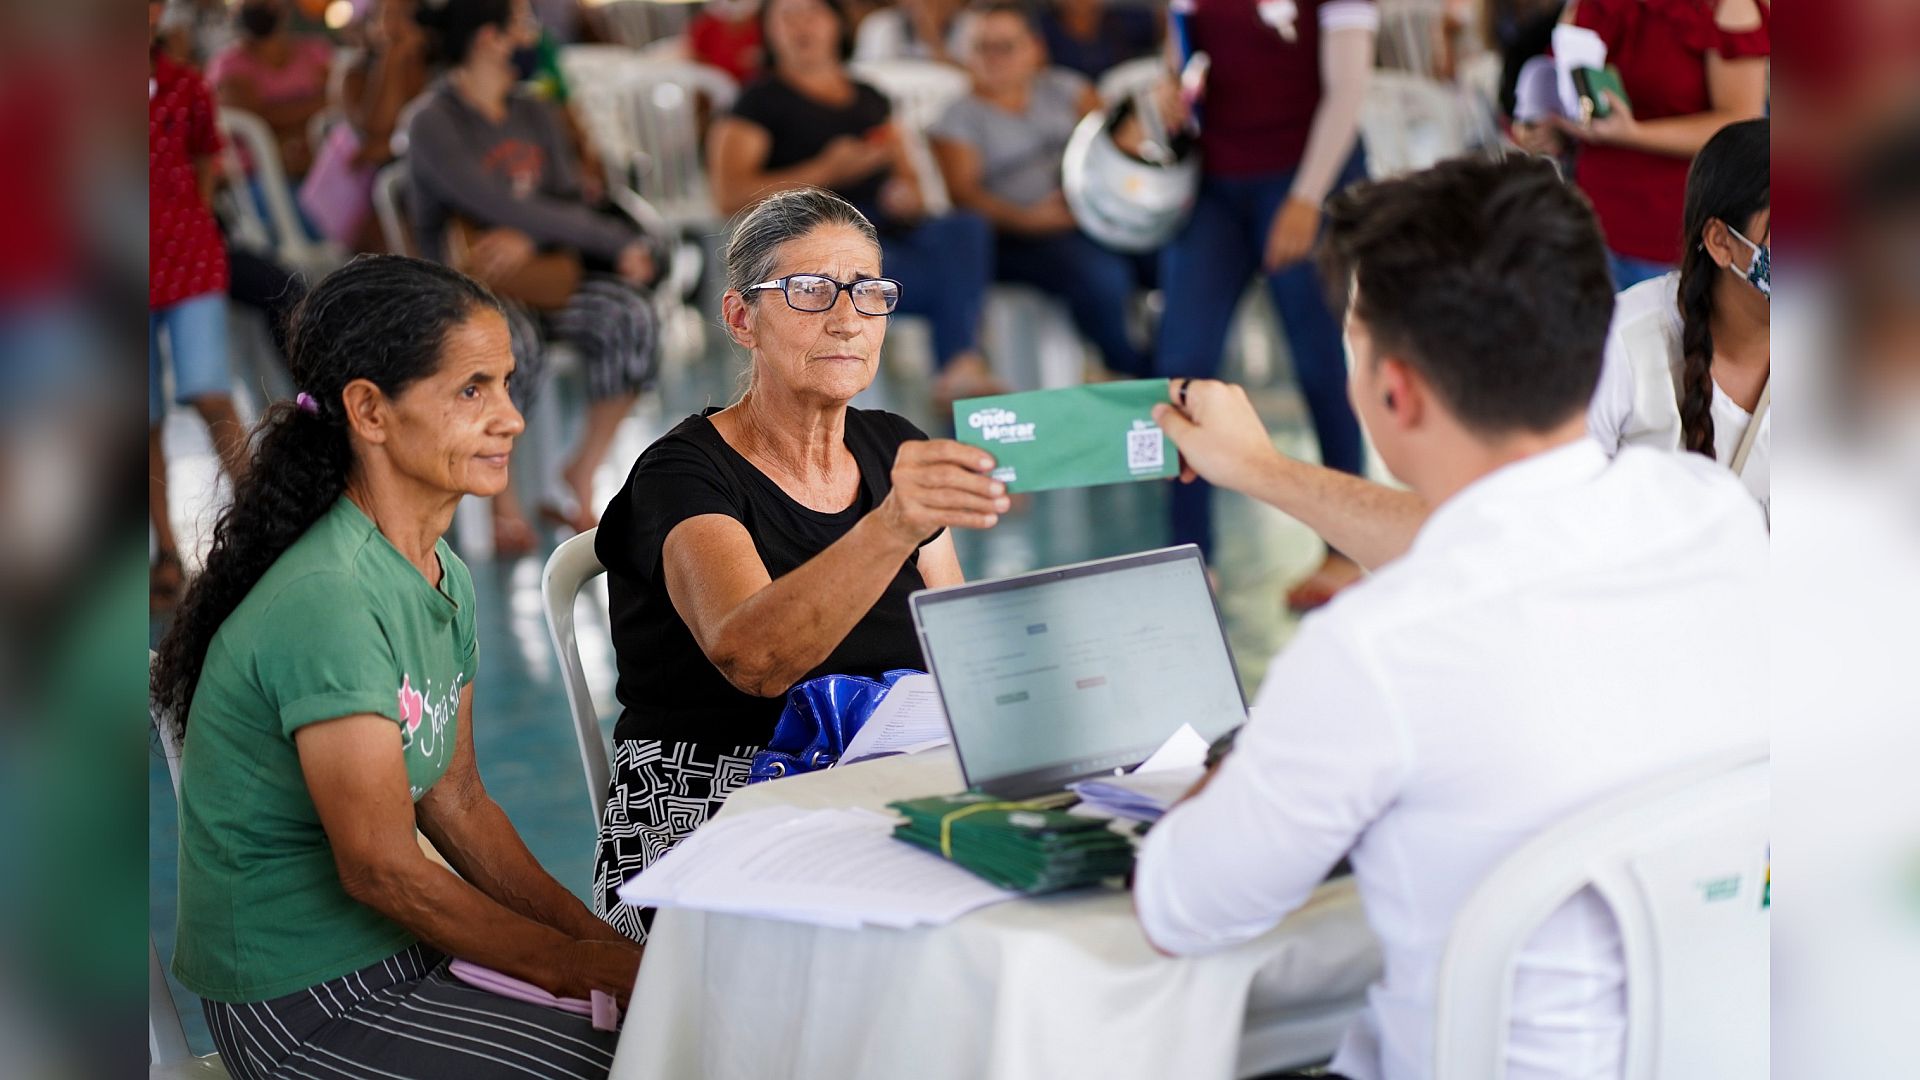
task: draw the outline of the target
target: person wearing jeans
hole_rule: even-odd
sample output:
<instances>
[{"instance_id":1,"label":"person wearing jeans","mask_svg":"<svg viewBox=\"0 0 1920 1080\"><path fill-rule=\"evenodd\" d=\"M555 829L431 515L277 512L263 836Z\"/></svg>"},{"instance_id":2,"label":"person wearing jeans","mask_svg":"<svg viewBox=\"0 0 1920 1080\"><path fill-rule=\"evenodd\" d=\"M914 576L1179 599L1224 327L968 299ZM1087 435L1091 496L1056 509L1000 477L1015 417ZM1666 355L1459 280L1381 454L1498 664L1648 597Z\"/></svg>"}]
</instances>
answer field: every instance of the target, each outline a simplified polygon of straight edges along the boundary
<instances>
[{"instance_id":1,"label":"person wearing jeans","mask_svg":"<svg viewBox=\"0 0 1920 1080\"><path fill-rule=\"evenodd\" d=\"M1199 0L1175 28L1175 36L1212 59L1197 110L1203 178L1193 215L1161 255L1160 280L1166 304L1154 363L1157 375L1209 378L1218 372L1228 329L1248 280L1261 271L1285 334L1326 466L1359 474L1365 458L1359 428L1344 391L1345 364L1339 326L1329 311L1311 256L1328 195L1365 174L1365 157L1358 145L1358 116L1371 71L1378 12L1372 0L1302 0L1296 5L1255 5L1224 0ZM1288 593L1288 604L1297 611L1318 606L1361 576L1357 563L1330 548L1320 568ZM1212 547L1210 489L1198 483L1176 489L1172 502L1173 542ZM1188 125L1187 109L1168 84L1158 97L1175 130Z\"/></svg>"},{"instance_id":2,"label":"person wearing jeans","mask_svg":"<svg viewBox=\"0 0 1920 1080\"><path fill-rule=\"evenodd\" d=\"M178 598L184 575L170 521L162 431L167 407L160 341L166 337L176 403L192 406L206 423L228 478L236 480L245 467L246 439L231 397L225 298L230 273L221 235L206 198L215 179L215 157L221 148L212 93L199 72L170 58L157 42L162 3L150 2L149 155L150 282L149 359L149 508L156 555L151 573L151 600L158 607L170 607Z\"/></svg>"},{"instance_id":3,"label":"person wearing jeans","mask_svg":"<svg viewBox=\"0 0 1920 1080\"><path fill-rule=\"evenodd\" d=\"M1129 257L1103 247L1079 230L1063 195L1060 164L1067 142L1081 119L1100 105L1092 86L1076 72L1047 67L1043 42L1030 14L1016 4L1002 0L975 9L968 62L975 84L971 95L953 103L929 133L954 204L979 214L995 227L995 279L1033 287L1064 301L1079 332L1099 348L1108 369L1138 377L1147 373L1147 359L1128 334L1127 310L1137 282Z\"/></svg>"},{"instance_id":4,"label":"person wearing jeans","mask_svg":"<svg viewBox=\"0 0 1920 1080\"><path fill-rule=\"evenodd\" d=\"M1210 177L1205 179L1192 217L1176 241L1161 253L1161 266L1166 312L1157 372L1166 377L1208 378L1218 372L1226 336L1248 279L1263 265L1258 243L1261 223L1274 220L1293 185L1293 173L1244 178ZM1326 466L1359 475L1364 465L1364 440L1346 397L1346 369L1341 329L1328 309L1314 262L1303 260L1264 275L1268 294L1286 337L1294 369ZM1198 482L1175 487L1172 497L1174 541L1212 545L1210 485ZM1341 187L1364 176L1364 154L1356 151L1339 177Z\"/></svg>"}]
</instances>

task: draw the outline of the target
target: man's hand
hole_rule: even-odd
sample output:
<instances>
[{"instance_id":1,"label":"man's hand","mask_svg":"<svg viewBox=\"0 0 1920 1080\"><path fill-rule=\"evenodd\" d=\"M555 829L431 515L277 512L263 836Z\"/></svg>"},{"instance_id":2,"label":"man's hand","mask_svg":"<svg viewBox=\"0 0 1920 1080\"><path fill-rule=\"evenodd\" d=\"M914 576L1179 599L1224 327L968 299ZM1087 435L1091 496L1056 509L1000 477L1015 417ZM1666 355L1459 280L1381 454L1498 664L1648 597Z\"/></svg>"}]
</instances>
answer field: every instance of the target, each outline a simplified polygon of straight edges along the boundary
<instances>
[{"instance_id":1,"label":"man's hand","mask_svg":"<svg viewBox=\"0 0 1920 1080\"><path fill-rule=\"evenodd\" d=\"M1170 392L1178 405L1164 404L1155 406L1152 417L1179 449L1182 461L1181 478L1188 483L1197 476L1217 485L1247 493L1280 455L1242 387L1212 380L1171 379Z\"/></svg>"},{"instance_id":2,"label":"man's hand","mask_svg":"<svg viewBox=\"0 0 1920 1080\"><path fill-rule=\"evenodd\" d=\"M1318 204L1291 194L1277 212L1268 236L1263 263L1264 272L1272 273L1308 257L1317 238L1321 219L1321 209Z\"/></svg>"}]
</instances>

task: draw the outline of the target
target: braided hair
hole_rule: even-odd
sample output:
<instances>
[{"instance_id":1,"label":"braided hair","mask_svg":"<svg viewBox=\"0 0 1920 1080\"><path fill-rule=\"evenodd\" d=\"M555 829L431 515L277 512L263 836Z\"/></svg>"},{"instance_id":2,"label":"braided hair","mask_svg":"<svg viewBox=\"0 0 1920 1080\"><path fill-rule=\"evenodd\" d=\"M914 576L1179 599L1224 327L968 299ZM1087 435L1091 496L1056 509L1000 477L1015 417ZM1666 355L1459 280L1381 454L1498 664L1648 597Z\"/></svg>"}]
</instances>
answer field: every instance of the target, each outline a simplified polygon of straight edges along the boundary
<instances>
[{"instance_id":1,"label":"braided hair","mask_svg":"<svg viewBox=\"0 0 1920 1080\"><path fill-rule=\"evenodd\" d=\"M1678 306L1682 321L1683 366L1679 407L1682 426L1682 449L1715 457L1715 434L1711 411L1713 388L1711 369L1714 353L1712 333L1713 291L1721 270L1705 247L1706 229L1715 219L1739 229L1770 205L1770 122L1763 118L1729 124L1714 135L1696 156L1689 173L1685 197L1683 251L1678 290Z\"/></svg>"},{"instance_id":2,"label":"braided hair","mask_svg":"<svg viewBox=\"0 0 1920 1080\"><path fill-rule=\"evenodd\" d=\"M156 710L184 737L189 709L212 638L274 562L341 499L356 462L341 395L348 384L365 378L391 397L438 369L444 337L478 310L499 310L498 302L479 284L439 264L401 256L367 254L329 275L302 301L293 316L288 349L292 374L302 390L298 403L281 401L271 406L251 436L252 462L235 486L232 501L218 518L205 566L193 582L157 652L150 685Z\"/></svg>"}]
</instances>

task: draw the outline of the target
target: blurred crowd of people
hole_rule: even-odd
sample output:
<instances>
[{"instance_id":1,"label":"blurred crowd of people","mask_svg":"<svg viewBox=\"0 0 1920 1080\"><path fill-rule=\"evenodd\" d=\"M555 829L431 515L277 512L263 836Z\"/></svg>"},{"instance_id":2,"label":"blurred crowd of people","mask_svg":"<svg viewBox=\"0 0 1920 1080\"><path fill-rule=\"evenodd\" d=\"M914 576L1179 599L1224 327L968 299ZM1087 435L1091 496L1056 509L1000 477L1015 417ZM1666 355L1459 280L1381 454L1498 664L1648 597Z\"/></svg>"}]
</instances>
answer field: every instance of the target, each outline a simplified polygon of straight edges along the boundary
<instances>
[{"instance_id":1,"label":"blurred crowd of people","mask_svg":"<svg viewBox=\"0 0 1920 1080\"><path fill-rule=\"evenodd\" d=\"M719 212L733 216L775 190L817 185L846 197L879 227L887 273L904 283L898 313L926 318L932 330L936 413L947 401L1008 388L981 342L982 314L994 283L1026 285L1058 299L1100 360L1088 377L1206 377L1219 373L1242 293L1262 281L1281 329L1325 464L1353 474L1364 470L1365 446L1346 395L1344 346L1312 258L1326 199L1370 172L1360 124L1374 70L1397 67L1450 87L1520 148L1557 158L1600 213L1618 287L1665 280L1653 304L1701 352L1707 300L1682 291L1683 213L1688 164L1714 132L1766 110L1770 7L1765 0L1195 1L1172 41L1164 3L895 0L711 0L644 55L708 64L742 87L731 107L706 116L706 179ZM576 531L594 525L592 481L619 424L660 367L655 289L677 242L615 209L620 167L608 170L569 99L559 51L609 31L603 10L560 0L357 0L331 6L302 0L151 2L150 152L153 207L149 410L155 604L178 594L182 563L169 527L160 424L171 396L205 420L229 476L246 467L224 316L232 303L254 307L279 331L305 286L282 244L235 243L234 218L249 206L271 223L267 175L244 148L223 168L219 108L251 113L268 127L304 237L341 253L393 249L373 210L375 174L398 158L407 162L405 249L466 271L508 302L516 353L515 398L523 407L543 389L549 344L563 343L582 359L588 400L573 451L530 498L510 488L491 501L494 550L510 556L534 549L536 518ZM1061 157L1080 120L1105 107L1095 86L1119 64L1159 56L1170 70L1154 100L1178 130L1196 111L1202 177L1191 216L1163 249L1143 254L1110 250L1079 225L1063 190ZM1604 41L1623 90L1603 117L1512 120L1519 69L1565 24L1588 28ZM909 130L885 91L859 77L871 65L905 61L953 66L971 89L922 130ZM1322 566L1288 594L1294 609L1317 607L1361 573L1343 553L1330 549ZM1200 483L1175 492L1171 539L1212 547L1209 491ZM1203 95L1175 93L1171 66L1183 49L1210 57ZM1764 222L1732 241L1765 251Z\"/></svg>"}]
</instances>

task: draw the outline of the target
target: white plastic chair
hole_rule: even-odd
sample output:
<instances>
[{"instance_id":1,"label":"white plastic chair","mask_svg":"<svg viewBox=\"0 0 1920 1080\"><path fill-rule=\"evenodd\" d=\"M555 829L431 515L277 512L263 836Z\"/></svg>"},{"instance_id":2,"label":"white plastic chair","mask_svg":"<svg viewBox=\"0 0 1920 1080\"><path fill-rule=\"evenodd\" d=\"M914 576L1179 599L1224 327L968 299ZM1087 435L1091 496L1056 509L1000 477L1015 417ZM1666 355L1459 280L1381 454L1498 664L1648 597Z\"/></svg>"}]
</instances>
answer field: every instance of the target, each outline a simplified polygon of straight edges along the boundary
<instances>
[{"instance_id":1,"label":"white plastic chair","mask_svg":"<svg viewBox=\"0 0 1920 1080\"><path fill-rule=\"evenodd\" d=\"M857 61L848 66L852 75L887 96L913 168L919 175L923 196L930 214L946 213L953 204L926 139L926 132L952 104L971 92L970 78L963 69L934 61L907 59L891 59L876 61Z\"/></svg>"},{"instance_id":2,"label":"white plastic chair","mask_svg":"<svg viewBox=\"0 0 1920 1080\"><path fill-rule=\"evenodd\" d=\"M1082 384L1089 348L1076 329L1064 303L1028 286L997 284L989 289L983 314L982 343L997 372L1015 389L1051 389Z\"/></svg>"},{"instance_id":3,"label":"white plastic chair","mask_svg":"<svg viewBox=\"0 0 1920 1080\"><path fill-rule=\"evenodd\" d=\"M656 210L676 236L687 230L716 231L724 219L713 202L704 166L699 107L702 100L715 112L729 108L738 97L738 87L725 72L707 65L676 59L649 59L633 56L622 62L592 61L584 66L573 97L584 125L606 164L610 188L630 185Z\"/></svg>"},{"instance_id":4,"label":"white plastic chair","mask_svg":"<svg viewBox=\"0 0 1920 1080\"><path fill-rule=\"evenodd\" d=\"M192 1054L151 931L149 937L149 1022L150 1080L224 1080L228 1075L217 1054L200 1057ZM149 707L150 728L157 734L167 764L177 806L179 796L181 743L174 728ZM149 650L150 669L155 654Z\"/></svg>"},{"instance_id":5,"label":"white plastic chair","mask_svg":"<svg viewBox=\"0 0 1920 1080\"><path fill-rule=\"evenodd\" d=\"M559 545L549 559L542 575L542 598L549 632L560 664L561 677L572 717L595 825L600 826L611 775L608 752L578 646L574 618L577 597L584 586L606 570L593 549L597 528L575 535Z\"/></svg>"},{"instance_id":6,"label":"white plastic chair","mask_svg":"<svg viewBox=\"0 0 1920 1080\"><path fill-rule=\"evenodd\" d=\"M1374 70L1361 109L1360 128L1368 156L1368 174L1377 179L1417 171L1486 143L1485 133L1479 130L1479 114L1472 92L1419 75L1402 71Z\"/></svg>"},{"instance_id":7,"label":"white plastic chair","mask_svg":"<svg viewBox=\"0 0 1920 1080\"><path fill-rule=\"evenodd\" d=\"M623 44L593 43L580 43L563 46L559 52L559 65L572 93L577 94L583 84L603 78L623 65L631 63L642 55L640 50Z\"/></svg>"},{"instance_id":8,"label":"white plastic chair","mask_svg":"<svg viewBox=\"0 0 1920 1080\"><path fill-rule=\"evenodd\" d=\"M1759 746L1709 759L1582 811L1516 850L1482 883L1456 917L1437 981L1434 1080L1503 1080L1515 958L1537 927L1580 889L1591 885L1611 908L1619 926L1625 959L1627 1014L1624 1080L1688 1080L1705 1077L1765 1077L1769 1069L1769 912L1765 897L1770 790L1767 749Z\"/></svg>"},{"instance_id":9,"label":"white plastic chair","mask_svg":"<svg viewBox=\"0 0 1920 1080\"><path fill-rule=\"evenodd\" d=\"M375 176L372 195L373 207L381 228L382 236L389 253L409 255L414 253L412 239L408 228L402 201L409 182L408 172L404 161L395 161L382 168Z\"/></svg>"},{"instance_id":10,"label":"white plastic chair","mask_svg":"<svg viewBox=\"0 0 1920 1080\"><path fill-rule=\"evenodd\" d=\"M218 124L229 149L222 162L231 187L235 212L248 222L243 240L257 241L253 224L264 225L270 238L269 248L280 262L317 280L346 261L346 253L330 243L313 241L307 236L282 164L276 139L268 123L254 114L228 107L218 109ZM249 179L258 182L268 217L263 221L255 210L249 190ZM249 177L235 148L243 145L253 168Z\"/></svg>"}]
</instances>

